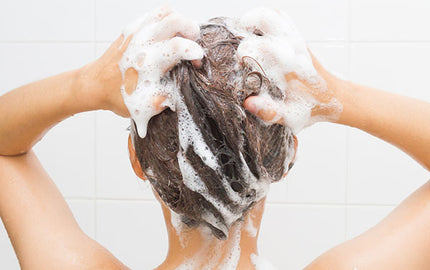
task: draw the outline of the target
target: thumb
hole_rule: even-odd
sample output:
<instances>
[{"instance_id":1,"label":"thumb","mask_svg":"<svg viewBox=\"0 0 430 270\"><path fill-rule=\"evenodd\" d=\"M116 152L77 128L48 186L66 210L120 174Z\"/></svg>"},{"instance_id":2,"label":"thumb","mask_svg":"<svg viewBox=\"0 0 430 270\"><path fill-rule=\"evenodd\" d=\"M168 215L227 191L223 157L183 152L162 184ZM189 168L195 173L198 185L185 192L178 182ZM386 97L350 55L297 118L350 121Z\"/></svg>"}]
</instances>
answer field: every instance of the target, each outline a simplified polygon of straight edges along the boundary
<instances>
[{"instance_id":1,"label":"thumb","mask_svg":"<svg viewBox=\"0 0 430 270\"><path fill-rule=\"evenodd\" d=\"M273 123L283 124L283 120L279 113L275 109L280 106L272 99L267 97L256 96L252 96L247 98L244 102L244 106L247 110L261 119L266 122Z\"/></svg>"}]
</instances>

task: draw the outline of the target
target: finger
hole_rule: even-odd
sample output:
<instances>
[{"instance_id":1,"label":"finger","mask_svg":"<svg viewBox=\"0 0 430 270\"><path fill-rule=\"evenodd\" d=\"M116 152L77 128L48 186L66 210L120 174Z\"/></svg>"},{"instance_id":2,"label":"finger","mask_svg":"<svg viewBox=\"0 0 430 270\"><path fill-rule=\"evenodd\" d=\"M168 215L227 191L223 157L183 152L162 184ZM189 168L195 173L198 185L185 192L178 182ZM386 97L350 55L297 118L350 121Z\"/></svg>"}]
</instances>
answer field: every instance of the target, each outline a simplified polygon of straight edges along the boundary
<instances>
[{"instance_id":1,"label":"finger","mask_svg":"<svg viewBox=\"0 0 430 270\"><path fill-rule=\"evenodd\" d=\"M327 86L326 82L322 79L318 77L311 82L305 79L301 79L293 72L285 75L285 79L287 80L288 84L288 89L297 93L302 96L310 95L318 101L323 103L327 103L332 100L332 96L327 91Z\"/></svg>"},{"instance_id":2,"label":"finger","mask_svg":"<svg viewBox=\"0 0 430 270\"><path fill-rule=\"evenodd\" d=\"M131 95L135 90L137 86L138 78L138 73L134 68L130 68L128 69L127 69L124 75L124 87L127 94Z\"/></svg>"},{"instance_id":3,"label":"finger","mask_svg":"<svg viewBox=\"0 0 430 270\"><path fill-rule=\"evenodd\" d=\"M264 121L272 123L277 123L281 124L283 123L282 118L278 115L277 111L272 108L276 108L276 106L272 100L271 102L271 99L264 98L256 96L251 96L246 99L243 105L250 112L258 117Z\"/></svg>"},{"instance_id":4,"label":"finger","mask_svg":"<svg viewBox=\"0 0 430 270\"><path fill-rule=\"evenodd\" d=\"M117 51L117 50L120 46L122 43L124 39L124 35L121 34L109 47L105 52L103 55L113 55L113 53Z\"/></svg>"},{"instance_id":5,"label":"finger","mask_svg":"<svg viewBox=\"0 0 430 270\"><path fill-rule=\"evenodd\" d=\"M311 56L312 62L314 66L317 70L324 70L323 66L322 65L312 52L309 48L307 50L310 56Z\"/></svg>"},{"instance_id":6,"label":"finger","mask_svg":"<svg viewBox=\"0 0 430 270\"><path fill-rule=\"evenodd\" d=\"M163 103L166 99L166 97L161 95L157 95L159 96L154 96L151 101L154 108L155 108L156 114L157 114L161 112L168 107L163 104Z\"/></svg>"},{"instance_id":7,"label":"finger","mask_svg":"<svg viewBox=\"0 0 430 270\"><path fill-rule=\"evenodd\" d=\"M310 91L316 87L316 83L312 83L305 79L299 77L296 72L292 72L285 75L284 76L286 80L289 84L291 86L297 88L297 90Z\"/></svg>"},{"instance_id":8,"label":"finger","mask_svg":"<svg viewBox=\"0 0 430 270\"><path fill-rule=\"evenodd\" d=\"M133 37L132 33L131 35L127 36L127 37L120 47L119 46L119 50L121 54L121 55L125 52Z\"/></svg>"},{"instance_id":9,"label":"finger","mask_svg":"<svg viewBox=\"0 0 430 270\"><path fill-rule=\"evenodd\" d=\"M158 24L154 33L154 39L157 41L166 40L174 37L179 35L179 36L193 40L195 40L199 37L200 33L200 29L197 23L186 17L176 12L169 15L165 18Z\"/></svg>"},{"instance_id":10,"label":"finger","mask_svg":"<svg viewBox=\"0 0 430 270\"><path fill-rule=\"evenodd\" d=\"M291 72L285 75L284 76L287 82L291 81L292 80L299 80L299 79L296 72Z\"/></svg>"},{"instance_id":11,"label":"finger","mask_svg":"<svg viewBox=\"0 0 430 270\"><path fill-rule=\"evenodd\" d=\"M198 60L192 60L191 62L194 67L198 69L202 66L202 62L199 58Z\"/></svg>"},{"instance_id":12,"label":"finger","mask_svg":"<svg viewBox=\"0 0 430 270\"><path fill-rule=\"evenodd\" d=\"M122 43L124 39L124 35L121 34L111 45L110 47L119 48Z\"/></svg>"},{"instance_id":13,"label":"finger","mask_svg":"<svg viewBox=\"0 0 430 270\"><path fill-rule=\"evenodd\" d=\"M311 94L320 101L322 101L323 100L319 100L323 97L322 92L323 94L326 88L325 83L325 82L321 80L319 80L311 82L305 79L299 77L296 72L292 72L285 75L284 76L286 80L288 83L289 89L301 93L309 93Z\"/></svg>"},{"instance_id":14,"label":"finger","mask_svg":"<svg viewBox=\"0 0 430 270\"><path fill-rule=\"evenodd\" d=\"M138 80L138 73L134 68L130 68L128 69L127 69L124 75L125 76L124 81L124 87L127 94L130 95L134 92L137 86ZM154 109L155 109L156 113L157 114L163 111L166 107L163 103L166 99L166 97L161 95L157 96L154 96L151 101Z\"/></svg>"},{"instance_id":15,"label":"finger","mask_svg":"<svg viewBox=\"0 0 430 270\"><path fill-rule=\"evenodd\" d=\"M168 57L164 58L162 63L160 63L161 69L164 73L168 71L180 61L183 60L198 60L203 58L204 52L201 46L195 42L191 40L179 37L175 37L170 40L166 41L163 45L165 45L163 55L168 55Z\"/></svg>"}]
</instances>

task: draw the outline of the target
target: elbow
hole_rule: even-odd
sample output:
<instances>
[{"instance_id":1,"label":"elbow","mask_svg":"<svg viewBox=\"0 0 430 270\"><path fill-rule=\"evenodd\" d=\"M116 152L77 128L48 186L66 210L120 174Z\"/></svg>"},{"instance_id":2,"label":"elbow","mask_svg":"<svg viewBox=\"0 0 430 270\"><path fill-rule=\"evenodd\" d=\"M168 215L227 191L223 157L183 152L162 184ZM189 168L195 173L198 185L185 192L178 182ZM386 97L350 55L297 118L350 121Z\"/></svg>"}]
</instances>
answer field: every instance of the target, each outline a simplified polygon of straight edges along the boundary
<instances>
[{"instance_id":1,"label":"elbow","mask_svg":"<svg viewBox=\"0 0 430 270\"><path fill-rule=\"evenodd\" d=\"M21 156L26 154L32 149L26 149L19 151L14 150L16 149L12 149L4 148L0 147L0 156L5 157L12 157Z\"/></svg>"},{"instance_id":2,"label":"elbow","mask_svg":"<svg viewBox=\"0 0 430 270\"><path fill-rule=\"evenodd\" d=\"M7 143L8 140L6 140L0 137L0 156L7 156L7 157L24 155L30 151L32 147L31 145L23 145L11 143Z\"/></svg>"}]
</instances>

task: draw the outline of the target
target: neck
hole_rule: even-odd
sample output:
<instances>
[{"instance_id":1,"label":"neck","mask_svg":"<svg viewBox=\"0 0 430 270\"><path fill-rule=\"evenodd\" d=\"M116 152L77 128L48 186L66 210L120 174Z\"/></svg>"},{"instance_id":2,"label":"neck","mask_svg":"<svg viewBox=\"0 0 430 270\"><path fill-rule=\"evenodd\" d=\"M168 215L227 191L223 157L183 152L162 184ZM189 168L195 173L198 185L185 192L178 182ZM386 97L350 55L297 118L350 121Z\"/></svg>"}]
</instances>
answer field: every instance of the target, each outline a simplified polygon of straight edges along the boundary
<instances>
[{"instance_id":1,"label":"neck","mask_svg":"<svg viewBox=\"0 0 430 270\"><path fill-rule=\"evenodd\" d=\"M175 269L255 269L252 258L258 255L257 244L257 240L262 216L264 209L265 199L262 199L244 216L242 221L237 221L230 229L228 238L225 240L220 240L211 234L210 229L202 226L194 228L189 228L181 222L177 221L176 214L172 212L161 202L168 233L169 241L169 248L167 256L165 260L156 270Z\"/></svg>"}]
</instances>

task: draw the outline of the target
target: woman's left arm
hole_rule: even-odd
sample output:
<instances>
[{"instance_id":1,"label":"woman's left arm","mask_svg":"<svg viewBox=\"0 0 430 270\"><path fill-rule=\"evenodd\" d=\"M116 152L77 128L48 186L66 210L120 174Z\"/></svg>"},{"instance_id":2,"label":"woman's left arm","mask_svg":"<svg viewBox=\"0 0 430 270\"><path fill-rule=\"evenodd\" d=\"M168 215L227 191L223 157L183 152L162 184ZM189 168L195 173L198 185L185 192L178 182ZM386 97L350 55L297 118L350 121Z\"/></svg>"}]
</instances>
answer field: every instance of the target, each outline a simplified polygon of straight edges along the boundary
<instances>
[{"instance_id":1,"label":"woman's left arm","mask_svg":"<svg viewBox=\"0 0 430 270\"><path fill-rule=\"evenodd\" d=\"M66 118L80 112L103 109L112 111L118 115L128 117L129 113L122 96L121 89L123 85L127 94L132 94L136 87L139 73L132 67L125 71L124 78L118 65L133 36L129 36L126 40L121 35L99 59L77 70L68 72L20 87L0 97L0 216L5 226L19 260L22 269L127 269L121 262L99 244L84 234L79 227L61 194L37 159L31 148L54 125ZM160 77L182 60L197 60L203 58L203 51L195 41L199 35L199 26L166 6L147 15L147 24L141 25L142 30L151 31L152 40L143 44L158 46L161 41L163 50L152 50L153 57L148 58L152 68L159 68ZM164 97L155 96L150 98L156 112L163 110ZM173 56L166 59L162 53Z\"/></svg>"},{"instance_id":2,"label":"woman's left arm","mask_svg":"<svg viewBox=\"0 0 430 270\"><path fill-rule=\"evenodd\" d=\"M128 111L123 103L120 91L123 80L118 63L127 45L120 36L111 46L102 57L78 70L68 72L23 86L0 97L0 178L0 215L16 253L22 269L128 269L106 249L82 232L67 204L56 186L44 169L31 149L34 144L53 126L62 120L79 112L101 109L108 109L126 117ZM135 82L138 77L129 72L127 76L126 87L131 87L130 82Z\"/></svg>"}]
</instances>

